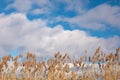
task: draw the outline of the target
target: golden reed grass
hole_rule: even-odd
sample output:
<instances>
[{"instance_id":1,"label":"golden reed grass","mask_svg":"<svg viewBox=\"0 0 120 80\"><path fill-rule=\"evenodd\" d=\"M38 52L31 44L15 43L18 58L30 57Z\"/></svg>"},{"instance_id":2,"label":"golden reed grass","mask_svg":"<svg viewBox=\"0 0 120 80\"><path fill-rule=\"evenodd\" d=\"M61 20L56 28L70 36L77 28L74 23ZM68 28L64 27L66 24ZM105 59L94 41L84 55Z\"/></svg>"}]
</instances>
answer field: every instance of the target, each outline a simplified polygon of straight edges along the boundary
<instances>
[{"instance_id":1,"label":"golden reed grass","mask_svg":"<svg viewBox=\"0 0 120 80\"><path fill-rule=\"evenodd\" d=\"M36 55L28 52L25 60L20 62L19 59L24 57L21 54L15 57L15 58L10 55L5 56L4 55L0 61L0 80L120 80L120 48L117 48L115 53L111 53L107 54L103 53L100 49L100 47L98 47L95 51L94 55L89 57L90 56L87 56L88 53L86 49L85 54L85 55L79 57L79 60L72 60L68 54L66 53L63 55L59 53L61 52L55 53L54 57L49 58L46 62L46 60L37 61ZM13 65L12 66L8 65L8 63L9 61L13 63Z\"/></svg>"}]
</instances>

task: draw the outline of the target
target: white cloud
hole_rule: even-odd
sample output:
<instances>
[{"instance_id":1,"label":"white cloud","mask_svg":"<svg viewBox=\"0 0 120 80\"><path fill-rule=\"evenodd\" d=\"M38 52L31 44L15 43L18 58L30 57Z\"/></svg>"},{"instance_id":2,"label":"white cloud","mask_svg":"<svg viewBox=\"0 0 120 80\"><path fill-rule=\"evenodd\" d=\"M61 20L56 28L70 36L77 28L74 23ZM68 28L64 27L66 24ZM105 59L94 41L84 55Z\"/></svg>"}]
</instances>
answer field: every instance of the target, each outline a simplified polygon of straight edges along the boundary
<instances>
[{"instance_id":1,"label":"white cloud","mask_svg":"<svg viewBox=\"0 0 120 80\"><path fill-rule=\"evenodd\" d=\"M120 6L112 6L108 4L102 4L96 7L91 9L92 10L85 11L85 5L86 5L91 1L87 0L84 1L80 0L75 0L77 1L71 0L58 0L56 1L52 0L54 1L44 0L24 0L24 4L23 1L19 0L13 0L15 1L11 4L7 6L9 7L6 8L11 8L11 7L16 9L17 11L25 13L30 13L36 15L40 14L44 14L48 16L51 13L55 14L54 13L55 10L59 10L59 6L55 6L58 5L61 3L62 3L66 4L65 9L65 10L69 10L78 12L78 16L71 18L65 18L67 17L63 18L62 16L61 20L62 21L66 21L70 23L71 25L76 24L80 26L81 27L94 30L104 30L108 27L110 27L107 25L113 26L111 27L120 29ZM48 21L52 23L52 19L51 21ZM58 21L60 21L60 18L59 19ZM61 17L61 16L57 16L59 17ZM55 21L57 19L56 17ZM38 7L35 7L36 6Z\"/></svg>"},{"instance_id":2,"label":"white cloud","mask_svg":"<svg viewBox=\"0 0 120 80\"><path fill-rule=\"evenodd\" d=\"M83 13L84 11L85 4L86 6L89 2L89 0L83 0L85 1L79 0L74 0L76 1L72 0L50 0L52 1L48 0L23 0L25 1L19 0L13 0L13 3L10 3L7 7L6 9L10 9L12 8L18 11L18 12L25 13L42 14L40 13L44 14L42 13L47 14L55 12L53 11L58 11L60 8L60 6L64 6L64 9L68 11L71 10L69 11L74 11L78 13ZM61 3L65 4L65 6L61 4Z\"/></svg>"},{"instance_id":3,"label":"white cloud","mask_svg":"<svg viewBox=\"0 0 120 80\"><path fill-rule=\"evenodd\" d=\"M107 27L109 27L105 25L112 25L110 26L115 27L119 29L120 29L120 21L119 23L120 19L120 7L118 6L111 6L107 4L103 4L101 5L100 5L90 10L89 11L82 15L77 16L72 18L66 18L63 20L70 22L70 24L77 24L81 27L82 27L95 30L99 30L99 29L103 30Z\"/></svg>"},{"instance_id":4,"label":"white cloud","mask_svg":"<svg viewBox=\"0 0 120 80\"><path fill-rule=\"evenodd\" d=\"M54 9L54 8L50 1L48 0L23 0L25 1L19 0L14 0L13 3L9 4L6 9L11 9L12 8L16 10L21 13L30 13L37 14L40 13L38 14L45 13L49 14L50 10Z\"/></svg>"},{"instance_id":5,"label":"white cloud","mask_svg":"<svg viewBox=\"0 0 120 80\"><path fill-rule=\"evenodd\" d=\"M53 28L50 28L50 27L46 25L46 22L40 19L36 19L31 21L26 18L25 14L15 13L7 15L1 14L0 15L0 53L6 52L14 49L18 49L23 48L21 52L28 51L35 52L41 54L50 54L50 55L56 52L61 51L62 53L66 52L72 55L79 55L84 53L85 49L88 49L89 51L89 56L94 50L94 49L100 46L106 51L114 51L112 50L120 46L120 42L119 44L120 38L120 37L117 36L106 39L102 38L93 37L89 35L84 31L78 30L68 31L70 30L64 30L61 25L58 25ZM1 53L0 55L2 55Z\"/></svg>"},{"instance_id":6,"label":"white cloud","mask_svg":"<svg viewBox=\"0 0 120 80\"><path fill-rule=\"evenodd\" d=\"M59 4L59 3L63 3L67 6L65 6L65 10L72 11L74 11L78 13L79 14L81 14L85 12L85 6L91 1L87 0L59 0L55 1Z\"/></svg>"},{"instance_id":7,"label":"white cloud","mask_svg":"<svg viewBox=\"0 0 120 80\"><path fill-rule=\"evenodd\" d=\"M32 3L33 5L32 0L23 0L25 1L19 0L14 0L14 3L11 4L7 6L7 9L12 8L16 9L17 11L25 13L29 11L32 7Z\"/></svg>"},{"instance_id":8,"label":"white cloud","mask_svg":"<svg viewBox=\"0 0 120 80\"><path fill-rule=\"evenodd\" d=\"M35 9L30 12L35 15L42 14L44 13L43 9Z\"/></svg>"}]
</instances>

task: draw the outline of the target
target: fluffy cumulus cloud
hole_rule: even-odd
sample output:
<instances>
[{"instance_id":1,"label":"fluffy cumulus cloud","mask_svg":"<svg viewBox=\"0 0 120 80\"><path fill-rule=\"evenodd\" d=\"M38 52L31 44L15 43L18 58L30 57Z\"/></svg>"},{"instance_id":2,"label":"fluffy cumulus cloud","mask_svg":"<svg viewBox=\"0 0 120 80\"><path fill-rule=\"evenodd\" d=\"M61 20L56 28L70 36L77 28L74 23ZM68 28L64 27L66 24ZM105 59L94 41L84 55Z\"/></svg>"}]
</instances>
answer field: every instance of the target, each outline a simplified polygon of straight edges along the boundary
<instances>
[{"instance_id":1,"label":"fluffy cumulus cloud","mask_svg":"<svg viewBox=\"0 0 120 80\"><path fill-rule=\"evenodd\" d=\"M28 51L33 52L39 54L48 54L50 55L54 53L59 51L63 53L67 52L68 53L71 55L79 55L83 54L86 49L88 49L89 53L89 55L99 46L101 46L102 47L104 51L113 51L115 48L120 47L120 42L119 44L120 38L120 37L116 36L109 38L106 39L102 38L93 37L84 31L80 30L71 30L73 31L68 30L64 30L62 26L60 25L58 25L53 28L51 28L48 26L46 21L40 19L36 19L32 20L27 19L26 15L21 13L13 13L8 15L2 14L0 14L0 51L0 55L2 55L8 51L15 49L21 52L25 52Z\"/></svg>"},{"instance_id":2,"label":"fluffy cumulus cloud","mask_svg":"<svg viewBox=\"0 0 120 80\"><path fill-rule=\"evenodd\" d=\"M69 22L71 24L76 24L80 26L81 27L94 30L99 30L99 29L103 30L107 27L110 26L115 28L120 29L120 21L119 23L120 19L120 6L112 6L108 4L102 4L98 6L89 10L85 13L83 15L79 15L75 17L71 18L64 18L64 20Z\"/></svg>"}]
</instances>

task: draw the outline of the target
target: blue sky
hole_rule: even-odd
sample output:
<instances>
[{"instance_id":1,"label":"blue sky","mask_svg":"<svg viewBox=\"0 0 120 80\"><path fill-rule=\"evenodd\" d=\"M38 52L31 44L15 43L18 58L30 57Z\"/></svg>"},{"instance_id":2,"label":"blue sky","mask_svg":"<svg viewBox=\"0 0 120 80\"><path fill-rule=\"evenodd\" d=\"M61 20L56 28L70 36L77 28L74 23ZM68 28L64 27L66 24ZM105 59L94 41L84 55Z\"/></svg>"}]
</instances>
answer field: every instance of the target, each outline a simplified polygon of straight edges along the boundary
<instances>
[{"instance_id":1,"label":"blue sky","mask_svg":"<svg viewBox=\"0 0 120 80\"><path fill-rule=\"evenodd\" d=\"M42 54L53 53L59 51L64 52L62 53L67 52L71 54L75 53L77 54L81 54L83 53L85 49L87 49L91 52L98 46L102 46L105 51L113 51L116 47L120 47L120 41L119 43L120 37L120 0L33 0L23 0L25 1L19 0L0 0L0 31L0 44L1 54L5 53L9 53L15 55L19 52L24 52L29 51L34 52L37 54ZM111 43L109 46L109 42ZM80 38L83 37L83 39ZM59 38L61 37L62 39Z\"/></svg>"}]
</instances>

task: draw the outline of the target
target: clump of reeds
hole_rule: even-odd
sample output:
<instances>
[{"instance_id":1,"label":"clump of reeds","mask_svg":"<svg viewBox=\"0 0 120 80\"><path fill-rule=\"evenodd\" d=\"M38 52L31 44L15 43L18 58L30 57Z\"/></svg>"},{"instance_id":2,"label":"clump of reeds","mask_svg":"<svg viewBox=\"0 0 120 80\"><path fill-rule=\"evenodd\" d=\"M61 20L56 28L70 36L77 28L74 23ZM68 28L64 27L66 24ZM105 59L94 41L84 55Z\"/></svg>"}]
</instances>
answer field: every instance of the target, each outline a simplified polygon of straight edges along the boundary
<instances>
[{"instance_id":1,"label":"clump of reeds","mask_svg":"<svg viewBox=\"0 0 120 80\"><path fill-rule=\"evenodd\" d=\"M0 62L0 80L120 80L120 48L117 48L115 53L111 53L107 54L103 53L100 49L100 47L98 47L95 51L94 55L90 57L87 56L87 49L84 56L80 56L79 60L72 60L68 54L66 52L63 56L60 52L56 53L55 54L54 56L50 58L46 61L37 61L36 56L36 55L29 52L27 53L25 61L21 62L20 63L18 59L19 59L23 57L21 54L15 57L10 56L12 55L4 56L3 56L1 61ZM9 61L12 61L13 63L13 64L10 68L8 64ZM89 64L90 63L92 64Z\"/></svg>"}]
</instances>

